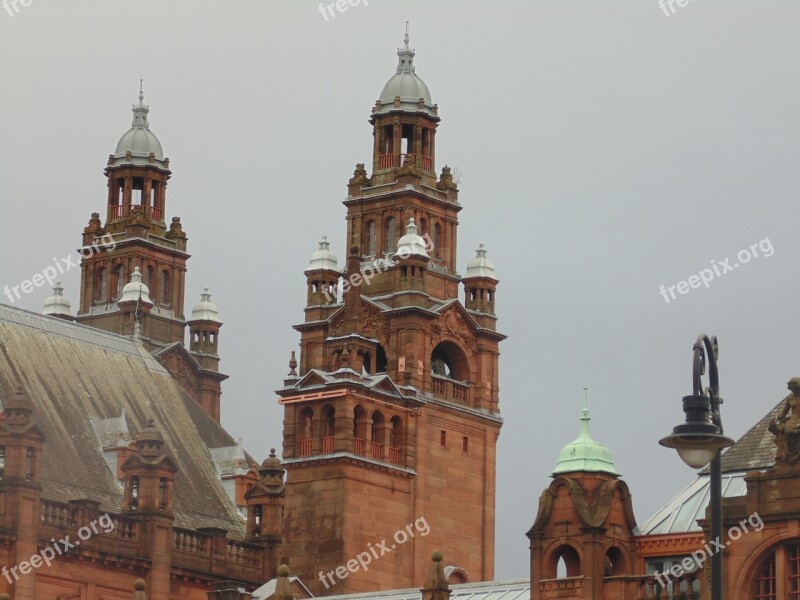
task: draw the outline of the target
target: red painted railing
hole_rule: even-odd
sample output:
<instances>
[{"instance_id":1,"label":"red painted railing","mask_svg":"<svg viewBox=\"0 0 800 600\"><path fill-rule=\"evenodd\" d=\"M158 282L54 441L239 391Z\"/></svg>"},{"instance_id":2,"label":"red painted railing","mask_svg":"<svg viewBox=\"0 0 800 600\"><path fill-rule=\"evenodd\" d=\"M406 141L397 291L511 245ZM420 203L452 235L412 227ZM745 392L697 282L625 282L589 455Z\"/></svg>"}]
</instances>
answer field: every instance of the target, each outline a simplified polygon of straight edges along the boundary
<instances>
[{"instance_id":1,"label":"red painted railing","mask_svg":"<svg viewBox=\"0 0 800 600\"><path fill-rule=\"evenodd\" d=\"M126 216L126 205L114 205L110 207L111 213L111 219L120 218Z\"/></svg>"},{"instance_id":2,"label":"red painted railing","mask_svg":"<svg viewBox=\"0 0 800 600\"><path fill-rule=\"evenodd\" d=\"M400 449L391 447L389 449L389 462L397 465L401 464L400 455Z\"/></svg>"},{"instance_id":3,"label":"red painted railing","mask_svg":"<svg viewBox=\"0 0 800 600\"><path fill-rule=\"evenodd\" d=\"M354 438L354 453L360 455L366 455L366 443L364 439Z\"/></svg>"},{"instance_id":4,"label":"red painted railing","mask_svg":"<svg viewBox=\"0 0 800 600\"><path fill-rule=\"evenodd\" d=\"M394 167L394 156L391 154L384 155L379 155L379 169L386 169Z\"/></svg>"},{"instance_id":5,"label":"red painted railing","mask_svg":"<svg viewBox=\"0 0 800 600\"><path fill-rule=\"evenodd\" d=\"M334 452L334 440L335 440L334 436L326 436L322 438L322 453L329 454Z\"/></svg>"},{"instance_id":6,"label":"red painted railing","mask_svg":"<svg viewBox=\"0 0 800 600\"><path fill-rule=\"evenodd\" d=\"M310 456L312 449L312 439L306 439L304 440L300 440L299 443L298 452L299 456Z\"/></svg>"},{"instance_id":7,"label":"red painted railing","mask_svg":"<svg viewBox=\"0 0 800 600\"><path fill-rule=\"evenodd\" d=\"M371 442L370 447L371 451L370 453L372 458L376 460L381 460L382 446L380 443Z\"/></svg>"},{"instance_id":8,"label":"red painted railing","mask_svg":"<svg viewBox=\"0 0 800 600\"><path fill-rule=\"evenodd\" d=\"M432 169L432 162L431 158L426 156L422 156L422 169L427 171L431 171Z\"/></svg>"},{"instance_id":9,"label":"red painted railing","mask_svg":"<svg viewBox=\"0 0 800 600\"><path fill-rule=\"evenodd\" d=\"M150 212L151 210L151 219L157 221L161 221L163 213L162 209L155 207L151 207Z\"/></svg>"}]
</instances>

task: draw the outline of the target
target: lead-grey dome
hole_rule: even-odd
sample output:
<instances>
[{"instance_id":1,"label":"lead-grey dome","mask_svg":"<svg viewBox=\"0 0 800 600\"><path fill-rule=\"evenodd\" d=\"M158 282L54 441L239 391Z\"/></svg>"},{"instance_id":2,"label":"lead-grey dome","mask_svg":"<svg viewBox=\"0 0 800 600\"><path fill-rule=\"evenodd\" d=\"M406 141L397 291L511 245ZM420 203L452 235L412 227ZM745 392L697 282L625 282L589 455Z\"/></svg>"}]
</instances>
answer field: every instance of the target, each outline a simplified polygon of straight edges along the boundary
<instances>
[{"instance_id":1,"label":"lead-grey dome","mask_svg":"<svg viewBox=\"0 0 800 600\"><path fill-rule=\"evenodd\" d=\"M428 86L424 82L415 72L414 61L415 51L409 47L409 36L406 32L403 48L398 49L398 64L396 74L391 77L385 85L380 95L379 99L381 106L374 114L383 114L398 110L395 104L395 98L400 96L400 105L399 110L406 112L423 112L434 115L433 104ZM420 108L419 102L422 97L424 107Z\"/></svg>"},{"instance_id":2,"label":"lead-grey dome","mask_svg":"<svg viewBox=\"0 0 800 600\"><path fill-rule=\"evenodd\" d=\"M153 164L162 168L167 168L162 145L154 133L150 130L147 115L149 111L149 106L143 103L144 94L140 86L139 103L133 106L133 118L130 129L120 138L113 156L114 160L111 166L126 164L146 165ZM153 154L153 163L150 159L150 154Z\"/></svg>"}]
</instances>

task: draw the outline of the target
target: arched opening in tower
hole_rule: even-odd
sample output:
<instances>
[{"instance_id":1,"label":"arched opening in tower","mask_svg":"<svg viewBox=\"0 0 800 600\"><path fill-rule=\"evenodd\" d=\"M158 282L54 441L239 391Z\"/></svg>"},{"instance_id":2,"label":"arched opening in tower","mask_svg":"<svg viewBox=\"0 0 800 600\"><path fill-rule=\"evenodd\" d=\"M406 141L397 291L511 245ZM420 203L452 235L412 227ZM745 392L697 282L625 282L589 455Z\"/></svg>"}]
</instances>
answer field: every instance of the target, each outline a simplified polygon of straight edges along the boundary
<instances>
[{"instance_id":1,"label":"arched opening in tower","mask_svg":"<svg viewBox=\"0 0 800 600\"><path fill-rule=\"evenodd\" d=\"M435 347L431 355L431 370L434 375L462 381L469 380L469 365L463 350L453 342L446 341L439 344Z\"/></svg>"}]
</instances>

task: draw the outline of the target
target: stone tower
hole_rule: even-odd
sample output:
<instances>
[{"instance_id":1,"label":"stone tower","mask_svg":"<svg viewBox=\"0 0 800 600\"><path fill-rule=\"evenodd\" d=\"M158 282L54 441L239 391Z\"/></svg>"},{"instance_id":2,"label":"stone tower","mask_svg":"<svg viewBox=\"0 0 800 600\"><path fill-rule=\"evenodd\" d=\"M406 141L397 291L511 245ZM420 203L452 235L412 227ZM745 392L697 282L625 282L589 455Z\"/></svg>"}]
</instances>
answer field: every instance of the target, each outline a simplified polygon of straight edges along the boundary
<instances>
[{"instance_id":1,"label":"stone tower","mask_svg":"<svg viewBox=\"0 0 800 600\"><path fill-rule=\"evenodd\" d=\"M293 366L279 393L284 410L284 466L287 472L283 554L292 570L319 595L414 587L424 575L417 571L432 551L446 546L449 570L473 581L492 580L494 572L496 442L502 422L498 406L498 343L506 338L495 330L495 270L482 246L462 279L457 270L458 189L448 166L436 177L435 139L440 117L426 85L416 73L407 33L395 74L389 79L371 113L374 140L371 176L363 164L358 164L348 186L346 259L343 271L324 237L305 272L308 289L305 322L294 328L301 333L299 367ZM465 286L466 301L458 299L462 282Z\"/></svg>"},{"instance_id":2,"label":"stone tower","mask_svg":"<svg viewBox=\"0 0 800 600\"><path fill-rule=\"evenodd\" d=\"M527 534L530 540L531 558L531 597L536 600L555 598L593 599L617 596L604 586L607 581L612 586L621 586L625 583L612 577L633 574L635 566L635 522L629 489L616 470L609 450L594 440L589 433L589 410L583 407L580 436L561 450L556 468L552 473L553 481L540 497L538 512L534 524Z\"/></svg>"},{"instance_id":3,"label":"stone tower","mask_svg":"<svg viewBox=\"0 0 800 600\"><path fill-rule=\"evenodd\" d=\"M171 173L160 142L150 128L148 120L149 107L145 105L143 92L140 87L139 102L133 106L132 126L119 140L114 154L110 155L104 172L108 180L107 208L105 222L101 221L99 213L93 213L83 233L80 302L76 318L78 322L116 333L131 335L133 326L117 305L125 285L130 282L137 266L140 270L143 282L149 290L153 305L147 317L141 324L143 338L151 348L183 341L186 323L183 314L186 262L189 256L186 252L187 239L178 217L174 217L168 227L165 222L166 189Z\"/></svg>"}]
</instances>

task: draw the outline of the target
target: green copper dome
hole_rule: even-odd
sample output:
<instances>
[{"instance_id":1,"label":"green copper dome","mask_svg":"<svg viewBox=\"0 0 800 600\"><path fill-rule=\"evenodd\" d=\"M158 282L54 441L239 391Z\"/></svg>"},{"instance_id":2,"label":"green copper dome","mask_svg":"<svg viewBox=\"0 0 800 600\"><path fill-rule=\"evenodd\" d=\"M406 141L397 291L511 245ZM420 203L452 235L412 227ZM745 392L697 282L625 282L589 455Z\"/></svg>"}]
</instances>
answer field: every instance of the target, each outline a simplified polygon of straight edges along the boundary
<instances>
[{"instance_id":1,"label":"green copper dome","mask_svg":"<svg viewBox=\"0 0 800 600\"><path fill-rule=\"evenodd\" d=\"M561 450L555 470L550 474L554 476L565 473L576 472L600 472L620 476L614 465L610 450L593 439L589 432L589 409L584 405L581 416L581 432L576 440L568 444Z\"/></svg>"}]
</instances>

